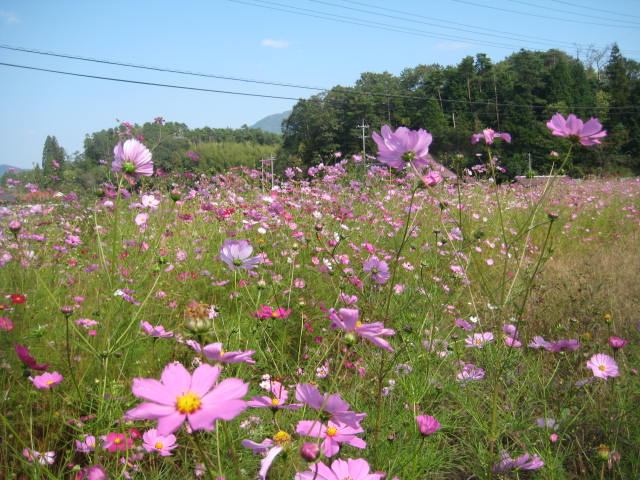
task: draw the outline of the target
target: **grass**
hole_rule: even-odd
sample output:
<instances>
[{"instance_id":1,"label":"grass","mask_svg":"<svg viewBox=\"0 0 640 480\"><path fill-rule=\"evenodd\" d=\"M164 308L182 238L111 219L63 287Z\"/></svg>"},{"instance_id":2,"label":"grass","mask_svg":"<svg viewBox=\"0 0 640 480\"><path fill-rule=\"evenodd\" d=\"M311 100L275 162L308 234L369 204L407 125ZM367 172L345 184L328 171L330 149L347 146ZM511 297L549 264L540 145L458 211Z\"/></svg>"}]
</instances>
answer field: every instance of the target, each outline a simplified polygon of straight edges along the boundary
<instances>
[{"instance_id":1,"label":"grass","mask_svg":"<svg viewBox=\"0 0 640 480\"><path fill-rule=\"evenodd\" d=\"M184 342L189 338L203 345L221 341L225 351L252 350L255 363L224 364L221 379L238 378L250 385L246 398L267 394L260 386L265 374L282 381L294 403L296 385L312 383L323 393L340 394L354 412L368 414L361 423L366 449L343 445L335 458L363 458L390 479L581 478L637 478L640 474L637 456L638 424L638 282L638 180L563 181L543 195L543 187L499 186L485 181L415 190L414 179L387 175L382 169L356 173L346 164L326 168L313 181L293 180L270 193L260 182L260 172L239 170L209 178L174 178L171 184L137 185L129 199L112 191L102 198L60 201L39 206L17 205L2 210L3 225L20 219L19 233L5 228L1 239L3 314L14 328L0 331L1 388L0 478L69 478L91 465L102 465L111 478L189 478L204 464L208 478L256 478L262 457L241 445L242 440L276 439L284 449L271 466L269 479L292 478L309 467L299 452L303 443L317 441L295 431L299 420L323 420L325 416L306 406L297 410L249 408L232 420L219 422L214 430L189 433L183 425L176 433L178 447L167 457L143 449L141 438L132 438L132 448L110 452L99 437L117 432L130 436L156 427L157 421L125 420L122 415L142 402L131 392L133 378L158 378L169 362L181 362L190 371L206 360ZM393 352L329 326L328 309L357 308L362 323L382 322L396 333L387 337ZM227 239L247 239L262 262L253 270L230 270L220 258L220 248ZM37 389L29 379L41 372L26 371L14 351L14 343L27 346L34 358L65 378L50 389ZM514 459L526 453L539 456L545 464L538 469L493 472L504 450ZM614 357L620 369L619 378L595 379L585 363L597 352ZM551 341L577 338L580 348L562 353L527 347L536 335ZM391 279L380 285L362 267L373 255L387 262ZM422 413L436 417L442 429L422 436L414 417ZM55 462L43 465L22 455L24 449L55 453ZM261 305L292 310L285 318L255 318ZM141 320L175 333L170 339L143 334ZM482 379L459 381L464 365L472 364L485 371ZM466 339L475 333L492 333L493 339L479 348L469 348ZM505 343L504 324L514 325L522 347L512 348ZM97 437L95 451L76 452L76 442L86 435ZM137 206L142 192L161 200L157 211ZM629 344L616 351L609 344L609 336L623 337ZM203 304L216 316L210 320L189 305ZM134 222L141 211L150 214L145 226ZM538 418L553 418L556 426L538 426ZM27 302L14 304L10 294L23 294ZM194 332L193 318L210 327ZM85 328L81 318L99 322Z\"/></svg>"}]
</instances>

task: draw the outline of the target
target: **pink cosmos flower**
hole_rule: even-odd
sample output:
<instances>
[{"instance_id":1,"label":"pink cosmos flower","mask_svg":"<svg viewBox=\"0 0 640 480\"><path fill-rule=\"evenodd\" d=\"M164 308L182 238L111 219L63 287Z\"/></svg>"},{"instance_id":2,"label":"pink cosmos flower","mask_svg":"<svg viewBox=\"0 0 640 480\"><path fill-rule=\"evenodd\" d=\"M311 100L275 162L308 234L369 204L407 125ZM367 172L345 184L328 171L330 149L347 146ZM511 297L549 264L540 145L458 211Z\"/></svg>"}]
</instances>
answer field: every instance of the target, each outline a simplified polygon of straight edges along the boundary
<instances>
[{"instance_id":1,"label":"pink cosmos flower","mask_svg":"<svg viewBox=\"0 0 640 480\"><path fill-rule=\"evenodd\" d=\"M104 441L102 448L107 450L111 452L120 451L124 451L133 446L133 439L124 433L119 433L113 432L108 434L100 437Z\"/></svg>"},{"instance_id":2,"label":"pink cosmos flower","mask_svg":"<svg viewBox=\"0 0 640 480\"><path fill-rule=\"evenodd\" d=\"M361 420L368 414L364 413L356 413L349 410L351 406L341 398L340 394L321 394L317 388L309 384L299 384L296 388L296 399L304 403L314 409L320 412L326 412L331 416L331 420L335 422L339 422L350 426L354 428L359 428Z\"/></svg>"},{"instance_id":3,"label":"pink cosmos flower","mask_svg":"<svg viewBox=\"0 0 640 480\"><path fill-rule=\"evenodd\" d=\"M37 364L35 359L31 356L27 347L15 343L14 348L16 353L25 366L33 370L42 371L49 369L49 364Z\"/></svg>"},{"instance_id":4,"label":"pink cosmos flower","mask_svg":"<svg viewBox=\"0 0 640 480\"><path fill-rule=\"evenodd\" d=\"M601 143L599 139L606 136L607 132L602 130L602 126L596 118L592 118L585 123L573 114L571 114L565 119L561 114L556 113L546 125L551 130L553 135L565 137L571 140L576 141L585 146L590 146Z\"/></svg>"},{"instance_id":5,"label":"pink cosmos flower","mask_svg":"<svg viewBox=\"0 0 640 480\"><path fill-rule=\"evenodd\" d=\"M23 456L25 456L30 463L37 461L39 464L44 465L53 464L55 461L55 452L53 451L44 452L42 453L32 449L25 448L23 451Z\"/></svg>"},{"instance_id":6,"label":"pink cosmos flower","mask_svg":"<svg viewBox=\"0 0 640 480\"><path fill-rule=\"evenodd\" d=\"M609 377L615 377L619 376L619 370L616 361L611 357L605 354L594 354L587 362L587 368L591 369L594 377L597 377L605 379Z\"/></svg>"},{"instance_id":7,"label":"pink cosmos flower","mask_svg":"<svg viewBox=\"0 0 640 480\"><path fill-rule=\"evenodd\" d=\"M94 451L96 446L96 440L95 436L91 435L85 434L83 441L75 440L76 452L85 453L89 453Z\"/></svg>"},{"instance_id":8,"label":"pink cosmos flower","mask_svg":"<svg viewBox=\"0 0 640 480\"><path fill-rule=\"evenodd\" d=\"M333 321L329 328L341 328L348 332L351 332L370 341L375 345L390 351L394 351L388 342L380 337L394 335L396 331L385 328L382 322L377 322L366 324L359 321L359 313L358 309L352 309L342 308L337 311L334 309L329 310L329 319Z\"/></svg>"},{"instance_id":9,"label":"pink cosmos flower","mask_svg":"<svg viewBox=\"0 0 640 480\"><path fill-rule=\"evenodd\" d=\"M265 454L264 458L260 461L261 467L258 474L259 480L265 480L269 469L278 454L282 453L283 447L275 444L273 440L269 438L265 438L263 442L259 443L246 439L242 440L241 445L247 448L251 448L254 455Z\"/></svg>"},{"instance_id":10,"label":"pink cosmos flower","mask_svg":"<svg viewBox=\"0 0 640 480\"><path fill-rule=\"evenodd\" d=\"M142 445L147 452L157 451L162 456L171 456L171 450L177 448L175 435L172 434L164 436L158 433L157 429L151 429L143 434L143 443Z\"/></svg>"},{"instance_id":11,"label":"pink cosmos flower","mask_svg":"<svg viewBox=\"0 0 640 480\"><path fill-rule=\"evenodd\" d=\"M274 310L269 306L264 305L260 305L260 309L255 312L251 312L251 315L259 319L276 318L285 318L291 314L292 310L280 307Z\"/></svg>"},{"instance_id":12,"label":"pink cosmos flower","mask_svg":"<svg viewBox=\"0 0 640 480\"><path fill-rule=\"evenodd\" d=\"M347 479L352 480L380 480L384 477L379 473L369 473L370 467L367 461L363 459L352 459L350 458L346 460L338 459L333 462L330 467L321 462L314 464L309 467L310 471L300 472L295 475L294 480L343 480Z\"/></svg>"},{"instance_id":13,"label":"pink cosmos flower","mask_svg":"<svg viewBox=\"0 0 640 480\"><path fill-rule=\"evenodd\" d=\"M126 175L136 178L140 176L149 176L153 175L153 165L151 152L141 143L135 139L129 139L124 142L119 142L114 148L114 159L112 166L112 171L122 172Z\"/></svg>"},{"instance_id":14,"label":"pink cosmos flower","mask_svg":"<svg viewBox=\"0 0 640 480\"><path fill-rule=\"evenodd\" d=\"M624 347L627 343L627 340L617 337L609 337L609 342L612 348L616 349L620 349Z\"/></svg>"},{"instance_id":15,"label":"pink cosmos flower","mask_svg":"<svg viewBox=\"0 0 640 480\"><path fill-rule=\"evenodd\" d=\"M511 137L509 133L498 133L491 129L484 129L481 133L473 134L471 138L471 143L476 144L480 139L484 138L486 144L489 145L493 143L495 138L500 138L509 143L511 142Z\"/></svg>"},{"instance_id":16,"label":"pink cosmos flower","mask_svg":"<svg viewBox=\"0 0 640 480\"><path fill-rule=\"evenodd\" d=\"M220 250L220 257L222 261L224 261L231 270L240 269L244 269L249 270L255 268L260 262L260 258L256 256L250 256L253 252L253 248L247 240L240 240L238 241L226 239Z\"/></svg>"},{"instance_id":17,"label":"pink cosmos flower","mask_svg":"<svg viewBox=\"0 0 640 480\"><path fill-rule=\"evenodd\" d=\"M242 351L227 351L223 350L221 342L209 344L202 348L200 344L192 340L185 341L185 343L192 347L197 352L205 355L206 358L216 363L244 363L255 364L255 360L250 357L256 352L252 350Z\"/></svg>"},{"instance_id":18,"label":"pink cosmos flower","mask_svg":"<svg viewBox=\"0 0 640 480\"><path fill-rule=\"evenodd\" d=\"M531 470L541 468L545 464L538 455L531 456L528 452L513 460L506 451L502 451L502 458L500 462L494 465L493 472L500 473L507 472L519 468L523 470Z\"/></svg>"},{"instance_id":19,"label":"pink cosmos flower","mask_svg":"<svg viewBox=\"0 0 640 480\"><path fill-rule=\"evenodd\" d=\"M7 331L12 331L14 327L14 325L10 318L6 317L0 317L0 329Z\"/></svg>"},{"instance_id":20,"label":"pink cosmos flower","mask_svg":"<svg viewBox=\"0 0 640 480\"><path fill-rule=\"evenodd\" d=\"M54 386L62 382L63 377L60 373L56 372L46 372L30 379L36 388L41 389L49 389Z\"/></svg>"},{"instance_id":21,"label":"pink cosmos flower","mask_svg":"<svg viewBox=\"0 0 640 480\"><path fill-rule=\"evenodd\" d=\"M515 348L521 348L522 344L519 340L519 332L516 326L511 324L505 324L503 327L503 331L505 335L504 340L506 345Z\"/></svg>"},{"instance_id":22,"label":"pink cosmos flower","mask_svg":"<svg viewBox=\"0 0 640 480\"><path fill-rule=\"evenodd\" d=\"M276 409L299 409L303 404L286 404L288 397L288 392L279 381L270 380L267 390L273 395L271 396L255 396L246 404L250 407L258 408L263 407L268 407Z\"/></svg>"},{"instance_id":23,"label":"pink cosmos flower","mask_svg":"<svg viewBox=\"0 0 640 480\"><path fill-rule=\"evenodd\" d=\"M93 465L82 470L77 479L78 480L108 480L108 475L104 468L100 465Z\"/></svg>"},{"instance_id":24,"label":"pink cosmos flower","mask_svg":"<svg viewBox=\"0 0 640 480\"><path fill-rule=\"evenodd\" d=\"M485 374L485 370L472 364L467 364L463 362L462 368L456 375L457 379L462 385L466 385L470 381L480 380L484 378Z\"/></svg>"},{"instance_id":25,"label":"pink cosmos flower","mask_svg":"<svg viewBox=\"0 0 640 480\"><path fill-rule=\"evenodd\" d=\"M150 322L145 321L141 321L140 324L143 331L150 336L154 337L165 338L170 338L174 336L174 333L166 331L162 325L154 326L149 323Z\"/></svg>"},{"instance_id":26,"label":"pink cosmos flower","mask_svg":"<svg viewBox=\"0 0 640 480\"><path fill-rule=\"evenodd\" d=\"M410 163L417 168L422 168L428 166L430 158L429 151L429 146L432 141L432 135L423 129L417 131L411 130L405 127L398 127L394 133L388 125L384 125L381 129L381 135L376 132L371 135L378 147L378 160L388 165L393 168L403 168Z\"/></svg>"},{"instance_id":27,"label":"pink cosmos flower","mask_svg":"<svg viewBox=\"0 0 640 480\"><path fill-rule=\"evenodd\" d=\"M338 422L327 421L327 426L315 420L303 420L298 422L296 428L296 432L301 435L324 439L321 445L321 447L326 457L331 457L335 455L339 452L341 443L345 443L357 448L366 449L366 442L355 435L365 431L360 427L355 428Z\"/></svg>"},{"instance_id":28,"label":"pink cosmos flower","mask_svg":"<svg viewBox=\"0 0 640 480\"><path fill-rule=\"evenodd\" d=\"M147 213L140 213L138 214L137 214L134 221L135 221L136 225L141 226L143 226L147 224L149 218L149 214Z\"/></svg>"},{"instance_id":29,"label":"pink cosmos flower","mask_svg":"<svg viewBox=\"0 0 640 480\"><path fill-rule=\"evenodd\" d=\"M428 415L420 415L415 417L418 424L418 428L423 435L429 435L434 433L439 430L441 426L437 419L432 416Z\"/></svg>"},{"instance_id":30,"label":"pink cosmos flower","mask_svg":"<svg viewBox=\"0 0 640 480\"><path fill-rule=\"evenodd\" d=\"M466 348L474 347L481 348L487 343L493 341L494 337L491 332L485 332L483 333L476 333L466 338L465 341L467 343Z\"/></svg>"},{"instance_id":31,"label":"pink cosmos flower","mask_svg":"<svg viewBox=\"0 0 640 480\"><path fill-rule=\"evenodd\" d=\"M443 177L442 176L438 171L434 170L430 170L427 175L422 176L422 179L425 185L429 186L433 186L443 181Z\"/></svg>"},{"instance_id":32,"label":"pink cosmos flower","mask_svg":"<svg viewBox=\"0 0 640 480\"><path fill-rule=\"evenodd\" d=\"M226 379L216 385L222 369L206 364L198 366L191 376L183 365L177 362L168 364L163 370L160 381L154 379L134 378L132 390L135 395L148 401L128 411L123 418L130 419L158 419L158 434L167 435L175 432L187 419L192 430L213 430L216 419L231 420L247 408L247 403L241 398L247 393L248 384L237 378Z\"/></svg>"},{"instance_id":33,"label":"pink cosmos flower","mask_svg":"<svg viewBox=\"0 0 640 480\"><path fill-rule=\"evenodd\" d=\"M370 273L371 278L379 284L384 284L389 280L390 276L389 268L387 263L383 260L379 260L376 256L373 256L364 262L363 271Z\"/></svg>"}]
</instances>

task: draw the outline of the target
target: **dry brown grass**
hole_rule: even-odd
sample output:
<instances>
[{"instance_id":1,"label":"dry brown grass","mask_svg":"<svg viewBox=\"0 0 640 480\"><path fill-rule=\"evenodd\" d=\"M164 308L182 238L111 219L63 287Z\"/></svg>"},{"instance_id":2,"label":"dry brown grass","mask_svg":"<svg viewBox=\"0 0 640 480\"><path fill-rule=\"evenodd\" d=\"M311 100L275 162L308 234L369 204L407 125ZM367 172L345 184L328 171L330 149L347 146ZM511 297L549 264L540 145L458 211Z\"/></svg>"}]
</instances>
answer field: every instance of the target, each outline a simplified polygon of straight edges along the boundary
<instances>
[{"instance_id":1,"label":"dry brown grass","mask_svg":"<svg viewBox=\"0 0 640 480\"><path fill-rule=\"evenodd\" d=\"M603 333L609 328L603 318L605 314L611 315L613 320L612 335L625 336L637 331L636 325L640 320L640 282L637 275L640 270L640 234L637 230L623 237L599 246L595 244L582 244L566 253L558 254L545 265L540 281L533 291L526 317L536 324L536 330L548 331L567 330L581 334L588 333L593 336Z\"/></svg>"}]
</instances>

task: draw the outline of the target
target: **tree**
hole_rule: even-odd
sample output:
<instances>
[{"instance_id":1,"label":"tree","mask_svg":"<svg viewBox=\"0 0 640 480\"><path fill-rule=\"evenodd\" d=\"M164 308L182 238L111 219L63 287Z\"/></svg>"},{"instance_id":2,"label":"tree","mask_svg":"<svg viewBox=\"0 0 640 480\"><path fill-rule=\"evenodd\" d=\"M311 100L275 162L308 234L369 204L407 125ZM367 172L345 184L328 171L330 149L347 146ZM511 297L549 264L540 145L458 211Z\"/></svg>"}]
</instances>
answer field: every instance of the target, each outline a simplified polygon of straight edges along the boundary
<instances>
[{"instance_id":1,"label":"tree","mask_svg":"<svg viewBox=\"0 0 640 480\"><path fill-rule=\"evenodd\" d=\"M55 136L47 136L43 147L42 164L42 169L44 177L44 186L50 186L58 179L59 179L63 169L66 157L66 154L64 150L59 144Z\"/></svg>"}]
</instances>

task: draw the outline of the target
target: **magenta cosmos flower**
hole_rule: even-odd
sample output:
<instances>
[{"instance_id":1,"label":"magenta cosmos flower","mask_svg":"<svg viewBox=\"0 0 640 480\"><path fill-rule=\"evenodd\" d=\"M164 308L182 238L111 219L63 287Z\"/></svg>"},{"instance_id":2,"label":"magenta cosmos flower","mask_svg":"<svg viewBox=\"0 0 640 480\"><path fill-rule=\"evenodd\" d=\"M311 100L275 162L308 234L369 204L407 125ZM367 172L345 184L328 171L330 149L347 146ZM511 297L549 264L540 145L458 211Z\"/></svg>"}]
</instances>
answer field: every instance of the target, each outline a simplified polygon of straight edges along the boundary
<instances>
[{"instance_id":1,"label":"magenta cosmos flower","mask_svg":"<svg viewBox=\"0 0 640 480\"><path fill-rule=\"evenodd\" d=\"M384 475L377 473L369 473L370 467L367 461L363 459L346 459L348 460L337 459L332 463L330 467L321 462L311 465L310 470L296 474L293 480L343 480L347 479L352 480L380 480Z\"/></svg>"},{"instance_id":2,"label":"magenta cosmos flower","mask_svg":"<svg viewBox=\"0 0 640 480\"><path fill-rule=\"evenodd\" d=\"M418 168L428 167L430 158L429 153L429 147L432 141L432 135L426 131L422 129L416 131L403 127L398 127L394 133L388 125L384 125L381 129L381 135L376 132L371 135L378 147L378 160L388 165L393 168L404 168L407 164L411 164Z\"/></svg>"},{"instance_id":3,"label":"magenta cosmos flower","mask_svg":"<svg viewBox=\"0 0 640 480\"><path fill-rule=\"evenodd\" d=\"M26 346L15 344L14 347L16 353L25 366L33 370L42 371L47 370L50 365L48 364L38 364L34 358L30 354L29 350Z\"/></svg>"},{"instance_id":4,"label":"magenta cosmos flower","mask_svg":"<svg viewBox=\"0 0 640 480\"><path fill-rule=\"evenodd\" d=\"M245 269L247 270L255 268L260 261L259 257L253 256L252 258L253 248L247 240L240 240L238 241L226 239L220 250L220 257L222 261L224 261L231 270L240 269Z\"/></svg>"},{"instance_id":5,"label":"magenta cosmos flower","mask_svg":"<svg viewBox=\"0 0 640 480\"><path fill-rule=\"evenodd\" d=\"M612 348L616 349L620 349L624 347L627 343L627 340L617 337L612 337L614 336L610 337L609 338L609 342Z\"/></svg>"},{"instance_id":6,"label":"magenta cosmos flower","mask_svg":"<svg viewBox=\"0 0 640 480\"><path fill-rule=\"evenodd\" d=\"M553 135L565 137L573 141L576 141L585 146L590 146L601 143L599 139L606 136L607 132L602 130L602 126L596 118L592 118L585 123L573 114L571 114L565 119L561 114L556 113L546 125L551 130Z\"/></svg>"},{"instance_id":7,"label":"magenta cosmos flower","mask_svg":"<svg viewBox=\"0 0 640 480\"><path fill-rule=\"evenodd\" d=\"M133 380L132 390L135 395L148 401L128 411L125 415L124 419L158 419L158 435L168 435L175 432L187 419L192 430L213 430L215 419L231 420L247 408L246 402L242 399L248 390L248 384L237 378L226 379L216 385L222 368L204 364L195 369L192 376L182 364L175 362L167 365L162 372L160 381L153 379L137 378Z\"/></svg>"},{"instance_id":8,"label":"magenta cosmos flower","mask_svg":"<svg viewBox=\"0 0 640 480\"><path fill-rule=\"evenodd\" d=\"M500 138L509 143L511 142L511 135L508 133L498 133L491 129L485 129L480 133L472 134L471 141L472 144L476 144L480 139L484 138L486 144L488 145L493 144L495 138Z\"/></svg>"},{"instance_id":9,"label":"magenta cosmos flower","mask_svg":"<svg viewBox=\"0 0 640 480\"><path fill-rule=\"evenodd\" d=\"M274 310L270 306L264 305L260 305L260 308L255 312L249 313L256 318L260 319L275 318L273 319L281 318L285 318L291 314L292 310L280 307Z\"/></svg>"},{"instance_id":10,"label":"magenta cosmos flower","mask_svg":"<svg viewBox=\"0 0 640 480\"><path fill-rule=\"evenodd\" d=\"M359 321L359 311L356 309L341 308L340 310L331 309L329 313L329 318L333 321L329 328L341 328L348 332L354 333L355 335L360 336L370 341L375 345L390 351L394 351L390 344L379 336L385 336L394 335L396 331L385 328L382 322L377 322L366 324Z\"/></svg>"},{"instance_id":11,"label":"magenta cosmos flower","mask_svg":"<svg viewBox=\"0 0 640 480\"><path fill-rule=\"evenodd\" d=\"M46 372L42 374L35 377L31 378L31 380L36 388L41 389L49 389L52 387L61 383L63 379L63 377L60 373L56 372Z\"/></svg>"},{"instance_id":12,"label":"magenta cosmos flower","mask_svg":"<svg viewBox=\"0 0 640 480\"><path fill-rule=\"evenodd\" d=\"M123 142L119 142L114 148L114 159L112 166L112 171L122 172L126 175L131 177L148 176L153 175L153 165L151 152L141 143L135 139L130 139Z\"/></svg>"},{"instance_id":13,"label":"magenta cosmos flower","mask_svg":"<svg viewBox=\"0 0 640 480\"><path fill-rule=\"evenodd\" d=\"M618 365L613 358L605 354L594 354L587 362L587 367L592 370L594 377L597 377L605 379L609 377L617 377L619 373Z\"/></svg>"},{"instance_id":14,"label":"magenta cosmos flower","mask_svg":"<svg viewBox=\"0 0 640 480\"><path fill-rule=\"evenodd\" d=\"M428 415L420 415L416 417L416 421L418 425L420 432L424 435L429 435L434 433L440 429L441 425L435 417Z\"/></svg>"}]
</instances>

